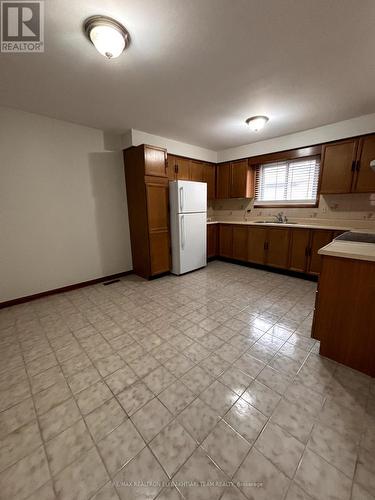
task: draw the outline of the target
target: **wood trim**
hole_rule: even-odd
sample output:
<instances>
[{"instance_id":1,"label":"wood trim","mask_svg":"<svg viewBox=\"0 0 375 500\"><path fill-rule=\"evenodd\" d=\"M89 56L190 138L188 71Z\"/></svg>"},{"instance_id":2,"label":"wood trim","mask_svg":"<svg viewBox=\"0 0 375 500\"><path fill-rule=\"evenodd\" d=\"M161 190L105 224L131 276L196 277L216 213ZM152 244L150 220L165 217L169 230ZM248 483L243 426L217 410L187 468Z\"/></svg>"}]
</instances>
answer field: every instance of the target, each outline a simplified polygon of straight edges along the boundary
<instances>
[{"instance_id":1,"label":"wood trim","mask_svg":"<svg viewBox=\"0 0 375 500\"><path fill-rule=\"evenodd\" d=\"M167 153L167 149L162 147L155 146L148 144L145 143L140 146L143 146L144 148L148 148L156 150L163 151L165 154L166 157Z\"/></svg>"},{"instance_id":2,"label":"wood trim","mask_svg":"<svg viewBox=\"0 0 375 500\"><path fill-rule=\"evenodd\" d=\"M322 145L320 144L318 145L312 146L277 152L262 155L251 157L249 157L249 166L255 166L261 164L268 163L276 161L285 160L295 159L312 156L317 156L321 155Z\"/></svg>"},{"instance_id":3,"label":"wood trim","mask_svg":"<svg viewBox=\"0 0 375 500\"><path fill-rule=\"evenodd\" d=\"M69 285L62 287L41 292L31 295L17 298L2 302L0 302L0 309L16 305L23 303L41 298L47 296L70 291L88 286L122 277L133 274L133 270L123 272L94 279Z\"/></svg>"},{"instance_id":4,"label":"wood trim","mask_svg":"<svg viewBox=\"0 0 375 500\"><path fill-rule=\"evenodd\" d=\"M374 134L374 131L366 134L345 137L319 144L315 144L301 147L302 148L295 148L297 149L278 151L273 153L269 153L252 157L248 156L235 159L237 160L226 160L221 162L216 165L219 165L225 163L247 159L249 159L249 165L256 165L256 163L253 163L253 160L268 156L279 154L283 154L284 157L279 159L285 159L285 156L288 152L301 150L309 148L321 148L325 145L328 145L337 142L348 140L358 139L365 138ZM310 155L313 156L320 153ZM295 157L298 158L298 156Z\"/></svg>"},{"instance_id":5,"label":"wood trim","mask_svg":"<svg viewBox=\"0 0 375 500\"><path fill-rule=\"evenodd\" d=\"M319 205L319 198L318 196L316 203L312 204L268 204L262 205L264 204L258 204L254 202L254 208L317 208Z\"/></svg>"},{"instance_id":6,"label":"wood trim","mask_svg":"<svg viewBox=\"0 0 375 500\"><path fill-rule=\"evenodd\" d=\"M172 156L178 158L184 159L200 163L205 163L207 164L216 166L217 164L214 162L209 161L205 160L202 160L195 158L185 156L176 154L174 153L169 153L167 150L167 156Z\"/></svg>"}]
</instances>

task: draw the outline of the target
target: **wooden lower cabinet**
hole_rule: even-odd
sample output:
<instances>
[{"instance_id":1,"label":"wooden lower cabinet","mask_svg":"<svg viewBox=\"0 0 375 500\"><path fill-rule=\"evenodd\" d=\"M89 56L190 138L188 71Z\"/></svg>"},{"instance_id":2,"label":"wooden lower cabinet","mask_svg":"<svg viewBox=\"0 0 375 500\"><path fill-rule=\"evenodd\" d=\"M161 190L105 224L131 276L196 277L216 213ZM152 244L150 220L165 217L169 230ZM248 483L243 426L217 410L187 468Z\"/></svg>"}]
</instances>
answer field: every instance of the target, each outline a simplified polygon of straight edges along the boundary
<instances>
[{"instance_id":1,"label":"wooden lower cabinet","mask_svg":"<svg viewBox=\"0 0 375 500\"><path fill-rule=\"evenodd\" d=\"M319 249L331 242L342 231L336 231L321 229L316 229L281 227L259 227L231 224L219 224L219 231L218 256L261 265L267 265L271 267L315 275L320 274L321 262L321 257L318 253ZM213 256L210 249L213 245L208 239L208 257Z\"/></svg>"},{"instance_id":2,"label":"wooden lower cabinet","mask_svg":"<svg viewBox=\"0 0 375 500\"><path fill-rule=\"evenodd\" d=\"M267 229L263 227L248 227L248 261L253 263L260 264L265 264L266 258Z\"/></svg>"},{"instance_id":3,"label":"wooden lower cabinet","mask_svg":"<svg viewBox=\"0 0 375 500\"><path fill-rule=\"evenodd\" d=\"M169 231L162 231L150 233L149 237L150 241L150 251L151 271L150 275L152 276L164 273L170 271L170 254Z\"/></svg>"},{"instance_id":4,"label":"wooden lower cabinet","mask_svg":"<svg viewBox=\"0 0 375 500\"><path fill-rule=\"evenodd\" d=\"M233 228L232 239L233 237L233 247L232 252L233 258L239 260L243 261L247 261L247 252L248 248L247 246L248 234L248 230L247 226L243 225L234 225Z\"/></svg>"},{"instance_id":5,"label":"wooden lower cabinet","mask_svg":"<svg viewBox=\"0 0 375 500\"><path fill-rule=\"evenodd\" d=\"M223 257L229 258L233 258L233 226L230 224L219 224L219 255Z\"/></svg>"},{"instance_id":6,"label":"wooden lower cabinet","mask_svg":"<svg viewBox=\"0 0 375 500\"><path fill-rule=\"evenodd\" d=\"M321 271L322 259L321 255L318 254L319 249L331 242L334 237L334 231L315 229L311 231L310 249L309 254L308 269L307 269L310 274L318 275Z\"/></svg>"},{"instance_id":7,"label":"wooden lower cabinet","mask_svg":"<svg viewBox=\"0 0 375 500\"><path fill-rule=\"evenodd\" d=\"M207 258L212 258L217 256L218 254L218 224L208 224L207 227Z\"/></svg>"},{"instance_id":8,"label":"wooden lower cabinet","mask_svg":"<svg viewBox=\"0 0 375 500\"><path fill-rule=\"evenodd\" d=\"M374 329L375 319L375 262L328 256L323 256L319 285L315 309L312 336L320 341L320 354L371 376L375 377L375 333Z\"/></svg>"},{"instance_id":9,"label":"wooden lower cabinet","mask_svg":"<svg viewBox=\"0 0 375 500\"><path fill-rule=\"evenodd\" d=\"M306 272L308 265L308 257L310 241L310 229L306 229L300 228L294 229L294 228L290 230L290 236L289 259L288 268L293 271L302 272Z\"/></svg>"},{"instance_id":10,"label":"wooden lower cabinet","mask_svg":"<svg viewBox=\"0 0 375 500\"><path fill-rule=\"evenodd\" d=\"M288 267L289 241L290 233L288 228L270 228L268 230L266 252L266 264L275 267L285 269Z\"/></svg>"},{"instance_id":11,"label":"wooden lower cabinet","mask_svg":"<svg viewBox=\"0 0 375 500\"><path fill-rule=\"evenodd\" d=\"M291 231L289 254L289 262L288 269L299 272L305 272L309 274L316 275L320 274L322 258L318 253L320 249L329 243L342 232L322 229L313 229L293 228Z\"/></svg>"}]
</instances>

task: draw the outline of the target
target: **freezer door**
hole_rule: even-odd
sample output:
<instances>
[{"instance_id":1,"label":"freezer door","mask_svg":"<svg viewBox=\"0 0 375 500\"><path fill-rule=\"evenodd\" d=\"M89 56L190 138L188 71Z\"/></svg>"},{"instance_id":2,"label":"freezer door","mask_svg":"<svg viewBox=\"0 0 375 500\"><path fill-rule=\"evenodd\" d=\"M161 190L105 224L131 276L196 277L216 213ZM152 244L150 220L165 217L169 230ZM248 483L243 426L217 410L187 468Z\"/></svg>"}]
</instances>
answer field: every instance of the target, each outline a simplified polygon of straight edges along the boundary
<instances>
[{"instance_id":1,"label":"freezer door","mask_svg":"<svg viewBox=\"0 0 375 500\"><path fill-rule=\"evenodd\" d=\"M206 266L207 262L206 253L206 212L201 213L179 214L178 217L178 227L179 239L178 258L175 260L173 255L173 267L172 272L175 274L181 274ZM177 247L172 250L177 251Z\"/></svg>"},{"instance_id":2,"label":"freezer door","mask_svg":"<svg viewBox=\"0 0 375 500\"><path fill-rule=\"evenodd\" d=\"M170 203L172 212L182 213L207 212L207 183L188 181L174 181L170 183Z\"/></svg>"}]
</instances>

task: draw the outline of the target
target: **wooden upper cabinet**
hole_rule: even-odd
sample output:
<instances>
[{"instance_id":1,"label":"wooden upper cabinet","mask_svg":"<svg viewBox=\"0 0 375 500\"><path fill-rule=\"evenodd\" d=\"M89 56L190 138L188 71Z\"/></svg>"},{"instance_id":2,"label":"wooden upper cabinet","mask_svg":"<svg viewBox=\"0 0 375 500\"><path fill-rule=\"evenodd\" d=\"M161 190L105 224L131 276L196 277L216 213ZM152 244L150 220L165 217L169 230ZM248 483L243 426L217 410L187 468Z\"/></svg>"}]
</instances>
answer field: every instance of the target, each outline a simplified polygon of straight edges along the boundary
<instances>
[{"instance_id":1,"label":"wooden upper cabinet","mask_svg":"<svg viewBox=\"0 0 375 500\"><path fill-rule=\"evenodd\" d=\"M190 168L190 181L205 182L207 185L207 199L211 200L215 199L215 165L195 160L192 160Z\"/></svg>"},{"instance_id":2,"label":"wooden upper cabinet","mask_svg":"<svg viewBox=\"0 0 375 500\"><path fill-rule=\"evenodd\" d=\"M168 154L167 159L167 176L170 182L176 180L177 174L177 170L176 157L172 155Z\"/></svg>"},{"instance_id":3,"label":"wooden upper cabinet","mask_svg":"<svg viewBox=\"0 0 375 500\"><path fill-rule=\"evenodd\" d=\"M248 251L247 260L254 263L261 264L265 264L266 258L267 228L262 228L248 227Z\"/></svg>"},{"instance_id":4,"label":"wooden upper cabinet","mask_svg":"<svg viewBox=\"0 0 375 500\"><path fill-rule=\"evenodd\" d=\"M190 180L190 174L191 160L186 158L179 157L175 157L176 159L176 167L177 165L176 174L176 179L179 180Z\"/></svg>"},{"instance_id":5,"label":"wooden upper cabinet","mask_svg":"<svg viewBox=\"0 0 375 500\"><path fill-rule=\"evenodd\" d=\"M164 149L146 146L144 146L145 164L145 175L161 177L167 177L167 169L166 152Z\"/></svg>"},{"instance_id":6,"label":"wooden upper cabinet","mask_svg":"<svg viewBox=\"0 0 375 500\"><path fill-rule=\"evenodd\" d=\"M285 228L271 228L268 229L267 248L266 247L267 252L266 263L271 266L285 269L288 265L289 245L290 231Z\"/></svg>"},{"instance_id":7,"label":"wooden upper cabinet","mask_svg":"<svg viewBox=\"0 0 375 500\"><path fill-rule=\"evenodd\" d=\"M291 229L290 232L289 262L288 266L290 270L301 272L306 272L307 268L309 248L310 242L310 229Z\"/></svg>"},{"instance_id":8,"label":"wooden upper cabinet","mask_svg":"<svg viewBox=\"0 0 375 500\"><path fill-rule=\"evenodd\" d=\"M223 257L232 258L233 256L233 226L230 224L220 224L219 229L219 255Z\"/></svg>"},{"instance_id":9,"label":"wooden upper cabinet","mask_svg":"<svg viewBox=\"0 0 375 500\"><path fill-rule=\"evenodd\" d=\"M248 231L248 227L245 225L234 225L233 228L233 249L232 254L234 259L237 259L243 261L247 261L247 255L248 247L247 249Z\"/></svg>"},{"instance_id":10,"label":"wooden upper cabinet","mask_svg":"<svg viewBox=\"0 0 375 500\"><path fill-rule=\"evenodd\" d=\"M216 192L215 179L216 178L215 173L216 168L215 165L211 164L206 164L204 167L204 179L207 184L207 199L210 200L214 200L216 196Z\"/></svg>"},{"instance_id":11,"label":"wooden upper cabinet","mask_svg":"<svg viewBox=\"0 0 375 500\"><path fill-rule=\"evenodd\" d=\"M216 189L216 165L197 160L192 160L180 157L168 153L166 173L169 181L178 180L187 180L199 182L207 182L207 199L211 200L215 199Z\"/></svg>"},{"instance_id":12,"label":"wooden upper cabinet","mask_svg":"<svg viewBox=\"0 0 375 500\"><path fill-rule=\"evenodd\" d=\"M321 269L322 256L318 254L318 250L320 249L332 241L334 235L331 230L321 230L315 229L311 231L311 238L309 255L308 270L309 274L319 274Z\"/></svg>"},{"instance_id":13,"label":"wooden upper cabinet","mask_svg":"<svg viewBox=\"0 0 375 500\"><path fill-rule=\"evenodd\" d=\"M248 198L254 195L254 178L253 171L249 167L247 159L236 162L231 163L230 195L231 198Z\"/></svg>"},{"instance_id":14,"label":"wooden upper cabinet","mask_svg":"<svg viewBox=\"0 0 375 500\"><path fill-rule=\"evenodd\" d=\"M370 136L364 137L360 140L358 158L356 164L356 173L353 187L353 191L365 193L366 192L375 192L375 172L370 167L370 162L375 159L375 134Z\"/></svg>"},{"instance_id":15,"label":"wooden upper cabinet","mask_svg":"<svg viewBox=\"0 0 375 500\"><path fill-rule=\"evenodd\" d=\"M338 193L351 193L353 174L355 168L358 145L358 139L351 139L328 144L323 146L322 155L322 174L320 190L321 194Z\"/></svg>"},{"instance_id":16,"label":"wooden upper cabinet","mask_svg":"<svg viewBox=\"0 0 375 500\"><path fill-rule=\"evenodd\" d=\"M216 199L226 199L230 198L230 192L231 170L231 165L228 161L228 163L224 163L217 165L216 176Z\"/></svg>"},{"instance_id":17,"label":"wooden upper cabinet","mask_svg":"<svg viewBox=\"0 0 375 500\"><path fill-rule=\"evenodd\" d=\"M190 180L192 181L201 182L205 182L204 173L205 164L203 162L191 160L190 171Z\"/></svg>"},{"instance_id":18,"label":"wooden upper cabinet","mask_svg":"<svg viewBox=\"0 0 375 500\"><path fill-rule=\"evenodd\" d=\"M228 162L217 165L216 170L216 176L217 180L216 187L216 198L220 199L239 198L249 198L254 196L254 170L249 167L247 159L234 162Z\"/></svg>"}]
</instances>

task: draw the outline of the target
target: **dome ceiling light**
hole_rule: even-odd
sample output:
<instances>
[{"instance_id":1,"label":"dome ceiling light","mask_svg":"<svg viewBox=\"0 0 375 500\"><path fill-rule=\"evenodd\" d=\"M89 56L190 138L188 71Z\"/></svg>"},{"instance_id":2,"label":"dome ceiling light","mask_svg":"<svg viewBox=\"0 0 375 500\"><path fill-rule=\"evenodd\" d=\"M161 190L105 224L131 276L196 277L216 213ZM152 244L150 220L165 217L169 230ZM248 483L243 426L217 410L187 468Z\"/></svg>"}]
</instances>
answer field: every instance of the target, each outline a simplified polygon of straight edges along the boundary
<instances>
[{"instance_id":1,"label":"dome ceiling light","mask_svg":"<svg viewBox=\"0 0 375 500\"><path fill-rule=\"evenodd\" d=\"M87 36L101 55L111 59L118 57L130 43L130 37L128 32L122 24L112 18L104 16L96 15L87 19L84 24L84 29Z\"/></svg>"},{"instance_id":2,"label":"dome ceiling light","mask_svg":"<svg viewBox=\"0 0 375 500\"><path fill-rule=\"evenodd\" d=\"M252 132L257 132L264 128L264 127L269 120L270 119L266 116L254 116L247 119L246 123Z\"/></svg>"}]
</instances>

